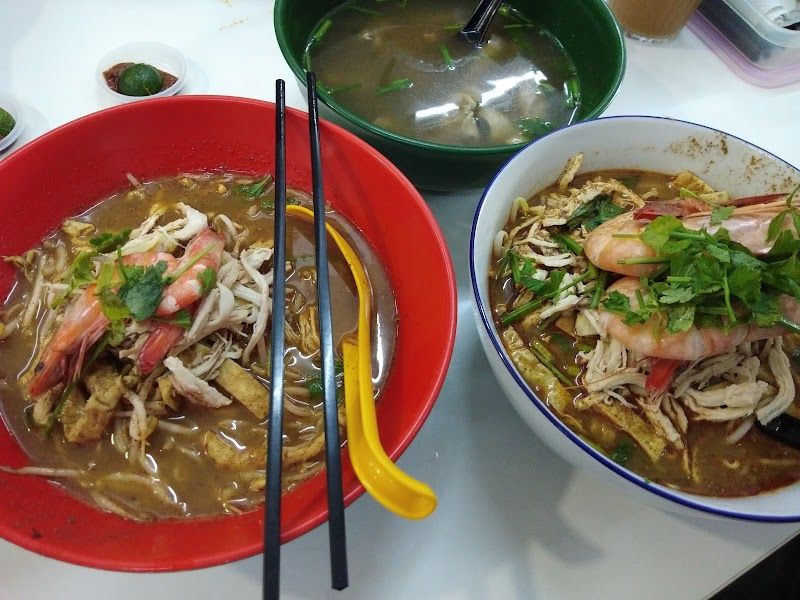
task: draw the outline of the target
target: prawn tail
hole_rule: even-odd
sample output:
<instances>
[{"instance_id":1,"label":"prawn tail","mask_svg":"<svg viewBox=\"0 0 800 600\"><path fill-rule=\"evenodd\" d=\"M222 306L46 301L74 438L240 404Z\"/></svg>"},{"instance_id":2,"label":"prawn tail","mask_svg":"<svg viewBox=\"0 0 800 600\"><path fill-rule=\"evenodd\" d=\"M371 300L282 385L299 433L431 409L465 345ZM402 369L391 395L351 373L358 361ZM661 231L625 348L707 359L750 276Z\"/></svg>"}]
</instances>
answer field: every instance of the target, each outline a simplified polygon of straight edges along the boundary
<instances>
[{"instance_id":1,"label":"prawn tail","mask_svg":"<svg viewBox=\"0 0 800 600\"><path fill-rule=\"evenodd\" d=\"M168 323L159 323L152 331L145 342L140 351L137 360L138 369L141 374L146 375L150 373L155 369L157 365L161 364L169 352L183 336L185 331L182 327Z\"/></svg>"}]
</instances>

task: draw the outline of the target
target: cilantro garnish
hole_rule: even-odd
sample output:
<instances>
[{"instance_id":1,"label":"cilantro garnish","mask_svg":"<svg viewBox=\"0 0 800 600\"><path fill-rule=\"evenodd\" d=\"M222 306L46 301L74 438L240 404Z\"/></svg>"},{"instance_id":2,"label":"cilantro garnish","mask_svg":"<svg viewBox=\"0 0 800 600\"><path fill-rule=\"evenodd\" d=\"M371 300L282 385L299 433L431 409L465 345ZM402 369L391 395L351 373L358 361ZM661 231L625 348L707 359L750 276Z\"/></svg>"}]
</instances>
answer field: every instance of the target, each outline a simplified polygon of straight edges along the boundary
<instances>
[{"instance_id":1,"label":"cilantro garnish","mask_svg":"<svg viewBox=\"0 0 800 600\"><path fill-rule=\"evenodd\" d=\"M164 276L167 266L166 261L160 261L154 265L147 267L119 265L124 282L120 287L117 294L122 302L129 310L135 320L140 321L148 318L154 314L159 305L166 282Z\"/></svg>"},{"instance_id":2,"label":"cilantro garnish","mask_svg":"<svg viewBox=\"0 0 800 600\"><path fill-rule=\"evenodd\" d=\"M710 225L717 225L730 218L735 208L731 206L723 206L717 205L712 208L710 220Z\"/></svg>"},{"instance_id":3,"label":"cilantro garnish","mask_svg":"<svg viewBox=\"0 0 800 600\"><path fill-rule=\"evenodd\" d=\"M550 270L545 277L539 279L536 275L536 268L532 260L520 256L510 251L504 260L510 269L515 284L533 293L533 299L504 314L500 319L502 325L508 325L530 313L543 305L545 301L554 298L588 278L592 273L588 271L575 278L569 283L561 285L567 273L562 270Z\"/></svg>"},{"instance_id":4,"label":"cilantro garnish","mask_svg":"<svg viewBox=\"0 0 800 600\"><path fill-rule=\"evenodd\" d=\"M630 460L635 450L635 447L633 443L627 439L623 439L609 454L609 458L622 466L626 466Z\"/></svg>"},{"instance_id":5,"label":"cilantro garnish","mask_svg":"<svg viewBox=\"0 0 800 600\"><path fill-rule=\"evenodd\" d=\"M518 123L518 128L526 140L532 140L552 132L555 128L551 122L535 117L522 118Z\"/></svg>"},{"instance_id":6,"label":"cilantro garnish","mask_svg":"<svg viewBox=\"0 0 800 600\"><path fill-rule=\"evenodd\" d=\"M727 328L740 324L754 324L762 328L781 324L793 330L800 326L784 318L779 301L780 295L785 294L800 300L800 218L800 214L787 200L787 207L770 224L775 243L770 252L761 257L754 256L750 250L731 239L727 230L722 226L715 232L688 230L675 216L659 216L648 225L639 237L656 253L656 257L625 259L625 264L648 263L663 263L664 267L653 276L641 279L638 302L634 308L629 297L614 291L602 301L604 309L621 315L627 325L644 323L656 315L660 324L670 333L685 331L693 326ZM731 217L732 211L728 206L712 210L711 222L717 224ZM795 231L782 229L787 216L793 219Z\"/></svg>"},{"instance_id":7,"label":"cilantro garnish","mask_svg":"<svg viewBox=\"0 0 800 600\"><path fill-rule=\"evenodd\" d=\"M610 195L600 194L591 200L578 206L567 221L566 226L570 231L583 225L587 231L591 231L606 221L625 212L624 208L619 206L614 203Z\"/></svg>"},{"instance_id":8,"label":"cilantro garnish","mask_svg":"<svg viewBox=\"0 0 800 600\"><path fill-rule=\"evenodd\" d=\"M198 274L198 279L201 284L201 296L207 296L210 291L216 286L216 271L208 267Z\"/></svg>"},{"instance_id":9,"label":"cilantro garnish","mask_svg":"<svg viewBox=\"0 0 800 600\"><path fill-rule=\"evenodd\" d=\"M98 254L115 251L123 246L130 239L131 229L126 229L116 233L104 232L90 239L89 242L95 249Z\"/></svg>"},{"instance_id":10,"label":"cilantro garnish","mask_svg":"<svg viewBox=\"0 0 800 600\"><path fill-rule=\"evenodd\" d=\"M306 387L311 398L318 398L322 396L324 392L324 385L321 372L320 372L306 379ZM337 380L336 384L337 390L337 398L344 381L339 381L343 375L344 369L343 361L337 358L334 362L334 376Z\"/></svg>"},{"instance_id":11,"label":"cilantro garnish","mask_svg":"<svg viewBox=\"0 0 800 600\"><path fill-rule=\"evenodd\" d=\"M272 183L273 177L270 173L263 177L263 178L249 184L244 184L237 186L236 191L253 201L263 195L268 186Z\"/></svg>"}]
</instances>

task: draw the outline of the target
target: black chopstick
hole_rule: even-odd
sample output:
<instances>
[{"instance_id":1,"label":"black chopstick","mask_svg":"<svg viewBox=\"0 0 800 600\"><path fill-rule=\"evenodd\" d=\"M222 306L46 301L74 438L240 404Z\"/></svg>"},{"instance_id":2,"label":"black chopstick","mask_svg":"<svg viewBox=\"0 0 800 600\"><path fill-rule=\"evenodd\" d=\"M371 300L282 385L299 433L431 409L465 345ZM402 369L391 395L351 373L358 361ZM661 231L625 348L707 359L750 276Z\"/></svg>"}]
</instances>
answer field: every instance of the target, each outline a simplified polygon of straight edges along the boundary
<instances>
[{"instance_id":1,"label":"black chopstick","mask_svg":"<svg viewBox=\"0 0 800 600\"><path fill-rule=\"evenodd\" d=\"M332 584L333 589L342 590L348 586L345 526L341 471L336 390L327 253L327 239L319 133L319 124L316 79L314 72L308 72L307 77L309 116L309 129L311 152L315 241L315 260L317 272L317 302L322 360L322 375L324 395L324 423L325 431L330 560Z\"/></svg>"},{"instance_id":2,"label":"black chopstick","mask_svg":"<svg viewBox=\"0 0 800 600\"><path fill-rule=\"evenodd\" d=\"M282 446L284 357L285 261L286 214L285 201L286 187L285 176L285 83L279 79L276 83L275 164L275 186L274 237L271 342L271 361L270 418L268 428L267 457L266 515L264 526L263 596L265 600L278 600L280 593L280 555Z\"/></svg>"}]
</instances>

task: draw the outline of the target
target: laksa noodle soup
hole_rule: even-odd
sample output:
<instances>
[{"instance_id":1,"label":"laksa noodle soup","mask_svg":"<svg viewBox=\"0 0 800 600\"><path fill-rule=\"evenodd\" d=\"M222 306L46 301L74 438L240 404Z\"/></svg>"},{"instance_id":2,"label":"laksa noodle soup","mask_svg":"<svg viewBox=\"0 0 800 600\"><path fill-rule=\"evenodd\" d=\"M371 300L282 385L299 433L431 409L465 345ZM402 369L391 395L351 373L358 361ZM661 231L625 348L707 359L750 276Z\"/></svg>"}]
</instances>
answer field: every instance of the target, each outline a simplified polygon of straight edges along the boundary
<instances>
[{"instance_id":1,"label":"laksa noodle soup","mask_svg":"<svg viewBox=\"0 0 800 600\"><path fill-rule=\"evenodd\" d=\"M669 174L635 171L601 171L578 175L583 155L572 157L557 182L532 197L513 200L507 225L496 237L490 284L493 315L505 347L520 374L568 427L613 460L652 481L692 493L729 497L753 495L800 480L800 452L763 435L757 427L784 413L799 414L796 367L800 326L800 212L791 202L794 192L734 199L688 172Z\"/></svg>"},{"instance_id":2,"label":"laksa noodle soup","mask_svg":"<svg viewBox=\"0 0 800 600\"><path fill-rule=\"evenodd\" d=\"M572 122L580 106L580 86L574 65L557 38L506 3L499 10L480 48L458 37L458 33L474 11L475 3L467 0L443 0L435 2L416 0L363 1L347 1L335 7L319 21L306 42L304 67L316 72L320 84L340 106L379 127L415 139L456 146L494 146L523 143Z\"/></svg>"},{"instance_id":3,"label":"laksa noodle soup","mask_svg":"<svg viewBox=\"0 0 800 600\"><path fill-rule=\"evenodd\" d=\"M267 416L269 400L271 293L276 268L287 284L283 468L284 492L318 472L324 465L322 393L312 224L289 213L287 221L287 264L273 265L274 195L271 176L255 180L231 174L197 174L157 180L143 185L130 176L134 188L106 199L82 215L64 221L60 229L24 255L4 258L18 267L18 279L2 309L2 339L0 343L3 417L35 465L13 471L55 478L73 493L103 509L137 520L202 516L246 511L264 500ZM396 308L387 277L369 245L348 221L331 211L327 219L356 250L370 278L373 296L373 376L377 391L383 386L391 359L396 331ZM357 327L358 297L350 268L333 246L329 258L335 342ZM287 190L288 203L310 205L310 199L303 192ZM340 397L339 424L344 428L344 406ZM337 383L341 397L341 362L337 363Z\"/></svg>"}]
</instances>

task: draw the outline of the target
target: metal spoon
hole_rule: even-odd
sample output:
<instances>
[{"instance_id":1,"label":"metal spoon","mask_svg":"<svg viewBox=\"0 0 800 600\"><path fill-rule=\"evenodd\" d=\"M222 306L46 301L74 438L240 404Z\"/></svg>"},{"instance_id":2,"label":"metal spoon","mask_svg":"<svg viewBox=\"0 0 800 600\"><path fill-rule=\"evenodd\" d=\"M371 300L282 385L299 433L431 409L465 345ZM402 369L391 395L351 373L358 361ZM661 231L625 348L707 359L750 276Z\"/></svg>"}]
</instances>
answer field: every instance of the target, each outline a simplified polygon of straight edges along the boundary
<instances>
[{"instance_id":1,"label":"metal spoon","mask_svg":"<svg viewBox=\"0 0 800 600\"><path fill-rule=\"evenodd\" d=\"M491 23L495 14L504 0L481 0L475 11L469 20L459 32L459 36L476 46L480 46Z\"/></svg>"}]
</instances>

